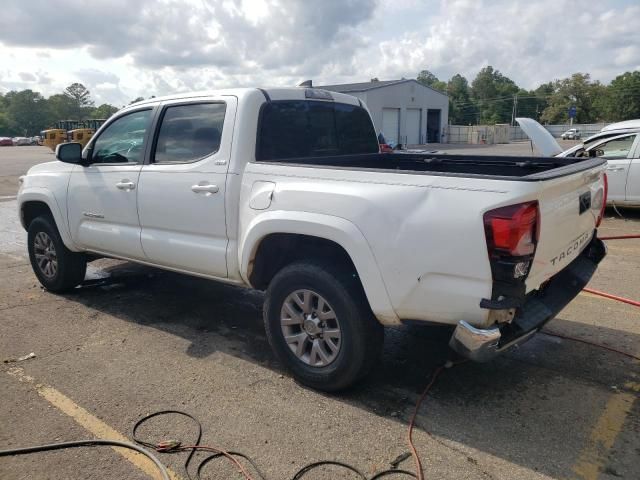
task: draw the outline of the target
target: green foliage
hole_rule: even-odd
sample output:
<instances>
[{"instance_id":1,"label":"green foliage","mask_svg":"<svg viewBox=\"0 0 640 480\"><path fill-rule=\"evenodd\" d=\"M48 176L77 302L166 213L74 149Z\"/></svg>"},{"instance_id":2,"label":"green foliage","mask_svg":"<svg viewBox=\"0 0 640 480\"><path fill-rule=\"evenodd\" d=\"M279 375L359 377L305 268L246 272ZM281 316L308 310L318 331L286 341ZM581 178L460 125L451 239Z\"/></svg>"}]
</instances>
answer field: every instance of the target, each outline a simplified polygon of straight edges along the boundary
<instances>
[{"instance_id":1,"label":"green foliage","mask_svg":"<svg viewBox=\"0 0 640 480\"><path fill-rule=\"evenodd\" d=\"M439 80L434 74L427 70L422 70L418 75L416 79L418 82L424 85L435 89L442 92L447 92L447 83Z\"/></svg>"},{"instance_id":2,"label":"green foliage","mask_svg":"<svg viewBox=\"0 0 640 480\"><path fill-rule=\"evenodd\" d=\"M605 98L604 105L600 107L603 111L605 119L619 121L640 118L640 71L636 71L625 73L616 77L607 88L607 93Z\"/></svg>"},{"instance_id":3,"label":"green foliage","mask_svg":"<svg viewBox=\"0 0 640 480\"><path fill-rule=\"evenodd\" d=\"M490 124L499 123L510 123L512 118L513 102L514 95L520 90L514 81L503 75L491 66L487 66L481 70L471 84L471 96L475 103L478 109L480 123L486 123Z\"/></svg>"},{"instance_id":4,"label":"green foliage","mask_svg":"<svg viewBox=\"0 0 640 480\"><path fill-rule=\"evenodd\" d=\"M546 123L565 123L569 121L569 111L570 107L575 106L577 110L577 115L575 121L579 123L589 123L598 121L602 119L602 112L597 108L598 104L598 98L603 98L606 94L606 89L598 82L591 82L589 74L575 73L571 77L553 82L553 91L549 98L549 103L541 115L541 120Z\"/></svg>"},{"instance_id":5,"label":"green foliage","mask_svg":"<svg viewBox=\"0 0 640 480\"><path fill-rule=\"evenodd\" d=\"M107 119L111 116L118 111L118 108L112 105L108 104L103 104L93 109L91 115L92 118L101 119Z\"/></svg>"},{"instance_id":6,"label":"green foliage","mask_svg":"<svg viewBox=\"0 0 640 480\"><path fill-rule=\"evenodd\" d=\"M9 92L5 97L8 101L7 113L12 130L21 136L34 135L38 133L47 120L47 108L46 101L40 93L28 89L19 92L13 91Z\"/></svg>"},{"instance_id":7,"label":"green foliage","mask_svg":"<svg viewBox=\"0 0 640 480\"><path fill-rule=\"evenodd\" d=\"M489 65L480 70L470 85L466 78L459 74L453 75L446 84L446 88L442 88L443 83L434 73L423 69L418 75L417 79L420 83L446 92L449 97L449 121L453 124L477 124L510 123L514 116L533 118L543 123L565 124L569 122L568 109L575 105L577 112L576 123L611 122L640 118L640 71L628 72L618 76L608 85L604 85L598 81L592 81L588 73L575 73L571 77L544 83L532 91L519 88L516 83Z\"/></svg>"},{"instance_id":8,"label":"green foliage","mask_svg":"<svg viewBox=\"0 0 640 480\"><path fill-rule=\"evenodd\" d=\"M62 93L51 95L47 100L39 93L31 90L11 91L4 95L0 94L0 136L29 136L38 135L43 130L49 128L59 120L85 120L91 118L107 118L117 111L116 107L105 103L96 108L88 90L81 83L72 83Z\"/></svg>"},{"instance_id":9,"label":"green foliage","mask_svg":"<svg viewBox=\"0 0 640 480\"><path fill-rule=\"evenodd\" d=\"M470 117L475 115L475 107L471 101L471 97L469 84L466 78L460 74L456 74L447 82L447 93L449 97L449 121L454 124L464 124L469 123Z\"/></svg>"}]
</instances>

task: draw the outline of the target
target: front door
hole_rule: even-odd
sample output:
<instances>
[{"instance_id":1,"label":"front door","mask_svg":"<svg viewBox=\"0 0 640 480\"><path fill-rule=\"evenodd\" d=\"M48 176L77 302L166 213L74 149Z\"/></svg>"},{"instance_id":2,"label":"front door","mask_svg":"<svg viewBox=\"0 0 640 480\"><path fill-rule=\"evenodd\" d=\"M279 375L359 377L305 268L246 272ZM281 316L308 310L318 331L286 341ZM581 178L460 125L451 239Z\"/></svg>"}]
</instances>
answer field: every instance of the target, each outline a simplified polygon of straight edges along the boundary
<instances>
[{"instance_id":1,"label":"front door","mask_svg":"<svg viewBox=\"0 0 640 480\"><path fill-rule=\"evenodd\" d=\"M225 213L226 180L237 101L235 97L221 97L204 100L171 102L163 105L160 115L149 163L142 168L138 196L143 248L149 260L159 265L222 278L227 277L226 251L228 242Z\"/></svg>"},{"instance_id":2,"label":"front door","mask_svg":"<svg viewBox=\"0 0 640 480\"><path fill-rule=\"evenodd\" d=\"M140 242L140 228L137 210L137 192L139 176L147 143L148 132L153 110L148 108L128 113L113 120L93 141L87 152L88 166L76 166L72 172L68 189L68 216L71 235L75 243L88 250L136 259L145 259Z\"/></svg>"},{"instance_id":3,"label":"front door","mask_svg":"<svg viewBox=\"0 0 640 480\"><path fill-rule=\"evenodd\" d=\"M638 140L638 134L624 134L613 137L589 147L588 152L590 157L599 157L607 159L608 199L614 202L625 202L626 198L627 180L635 146Z\"/></svg>"}]
</instances>

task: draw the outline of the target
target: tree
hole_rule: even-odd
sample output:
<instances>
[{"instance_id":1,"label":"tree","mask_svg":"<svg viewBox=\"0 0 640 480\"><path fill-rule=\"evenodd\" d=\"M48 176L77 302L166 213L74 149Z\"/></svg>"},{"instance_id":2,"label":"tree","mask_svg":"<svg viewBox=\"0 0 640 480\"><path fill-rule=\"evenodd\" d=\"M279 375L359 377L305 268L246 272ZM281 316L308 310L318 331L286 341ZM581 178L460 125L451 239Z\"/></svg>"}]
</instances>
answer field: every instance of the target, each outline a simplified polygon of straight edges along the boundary
<instances>
[{"instance_id":1,"label":"tree","mask_svg":"<svg viewBox=\"0 0 640 480\"><path fill-rule=\"evenodd\" d=\"M416 80L423 85L433 88L442 92L446 92L447 88L447 84L444 82L439 80L434 74L427 70L422 70L417 76Z\"/></svg>"},{"instance_id":2,"label":"tree","mask_svg":"<svg viewBox=\"0 0 640 480\"><path fill-rule=\"evenodd\" d=\"M491 66L487 66L480 70L476 77L473 81L471 87L471 94L472 98L478 105L479 123L510 123L513 110L514 96L520 90L514 81L503 75Z\"/></svg>"},{"instance_id":3,"label":"tree","mask_svg":"<svg viewBox=\"0 0 640 480\"><path fill-rule=\"evenodd\" d=\"M48 114L45 100L40 93L28 89L19 92L11 91L6 96L9 102L7 113L10 120L19 134L26 136L36 135L47 126L47 118Z\"/></svg>"},{"instance_id":4,"label":"tree","mask_svg":"<svg viewBox=\"0 0 640 480\"><path fill-rule=\"evenodd\" d=\"M596 103L600 108L607 120L618 121L640 118L640 71L635 71L625 73L616 77L606 89L605 94L597 99Z\"/></svg>"},{"instance_id":5,"label":"tree","mask_svg":"<svg viewBox=\"0 0 640 480\"><path fill-rule=\"evenodd\" d=\"M12 136L16 135L20 133L13 122L11 120L8 114L5 112L0 111L0 137L5 136Z\"/></svg>"},{"instance_id":6,"label":"tree","mask_svg":"<svg viewBox=\"0 0 640 480\"><path fill-rule=\"evenodd\" d=\"M111 116L118 111L118 108L112 105L108 104L103 104L98 107L92 110L91 115L93 118L100 119L107 119Z\"/></svg>"},{"instance_id":7,"label":"tree","mask_svg":"<svg viewBox=\"0 0 640 480\"><path fill-rule=\"evenodd\" d=\"M90 110L94 105L94 103L90 95L90 91L82 84L77 82L70 85L64 90L63 94L72 100L74 108L72 118L77 119L83 119L87 117Z\"/></svg>"},{"instance_id":8,"label":"tree","mask_svg":"<svg viewBox=\"0 0 640 480\"><path fill-rule=\"evenodd\" d=\"M467 79L460 74L456 74L447 82L447 93L449 97L449 119L451 123L460 125L470 123L475 117L475 106L471 100L469 85Z\"/></svg>"},{"instance_id":9,"label":"tree","mask_svg":"<svg viewBox=\"0 0 640 480\"><path fill-rule=\"evenodd\" d=\"M138 96L140 97L137 97L128 104L130 105L144 100L144 97Z\"/></svg>"},{"instance_id":10,"label":"tree","mask_svg":"<svg viewBox=\"0 0 640 480\"><path fill-rule=\"evenodd\" d=\"M57 120L76 119L77 117L77 105L74 99L65 94L56 94L51 96L47 99L48 121L49 126L53 125Z\"/></svg>"},{"instance_id":11,"label":"tree","mask_svg":"<svg viewBox=\"0 0 640 480\"><path fill-rule=\"evenodd\" d=\"M553 81L553 92L549 98L548 105L544 110L541 119L545 123L567 123L569 120L568 112L570 107L575 106L577 111L576 121L580 123L591 123L602 119L603 115L601 103L598 99L606 95L606 88L599 82L591 82L589 74L583 73L575 73L571 77L559 80Z\"/></svg>"}]
</instances>

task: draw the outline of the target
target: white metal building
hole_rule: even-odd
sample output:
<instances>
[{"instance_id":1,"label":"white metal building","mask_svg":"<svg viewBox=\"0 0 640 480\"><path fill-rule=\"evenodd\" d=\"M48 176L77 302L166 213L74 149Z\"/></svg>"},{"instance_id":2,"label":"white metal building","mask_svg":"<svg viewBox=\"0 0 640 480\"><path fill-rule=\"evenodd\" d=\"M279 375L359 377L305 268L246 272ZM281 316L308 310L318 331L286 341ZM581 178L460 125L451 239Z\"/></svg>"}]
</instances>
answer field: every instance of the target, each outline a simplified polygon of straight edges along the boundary
<instances>
[{"instance_id":1,"label":"white metal building","mask_svg":"<svg viewBox=\"0 0 640 480\"><path fill-rule=\"evenodd\" d=\"M321 86L316 86L326 90L344 93L358 97L366 104L370 111L378 134L382 132L387 142L411 145L439 142L443 141L448 121L448 96L434 89L427 87L412 79L385 81L373 81L361 83Z\"/></svg>"}]
</instances>

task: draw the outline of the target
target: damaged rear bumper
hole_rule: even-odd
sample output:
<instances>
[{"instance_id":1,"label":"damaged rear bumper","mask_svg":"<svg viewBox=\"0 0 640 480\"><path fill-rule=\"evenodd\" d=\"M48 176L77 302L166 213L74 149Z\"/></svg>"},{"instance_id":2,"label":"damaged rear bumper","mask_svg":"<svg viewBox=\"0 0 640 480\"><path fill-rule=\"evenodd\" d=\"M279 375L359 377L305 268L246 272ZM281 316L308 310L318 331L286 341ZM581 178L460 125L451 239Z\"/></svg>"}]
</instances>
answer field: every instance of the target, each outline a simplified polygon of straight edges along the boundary
<instances>
[{"instance_id":1,"label":"damaged rear bumper","mask_svg":"<svg viewBox=\"0 0 640 480\"><path fill-rule=\"evenodd\" d=\"M587 284L593 275L599 263L606 255L606 247L602 241L594 236L593 240L573 262L549 280L543 289L529 293L519 308L512 322L484 329L475 327L464 321L459 322L449 342L449 346L464 357L480 362L487 361L513 346L523 343L539 330L577 296Z\"/></svg>"}]
</instances>

